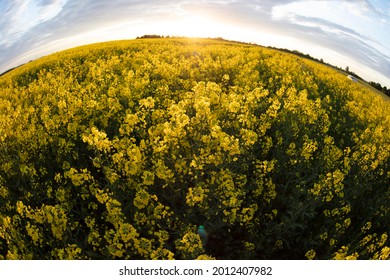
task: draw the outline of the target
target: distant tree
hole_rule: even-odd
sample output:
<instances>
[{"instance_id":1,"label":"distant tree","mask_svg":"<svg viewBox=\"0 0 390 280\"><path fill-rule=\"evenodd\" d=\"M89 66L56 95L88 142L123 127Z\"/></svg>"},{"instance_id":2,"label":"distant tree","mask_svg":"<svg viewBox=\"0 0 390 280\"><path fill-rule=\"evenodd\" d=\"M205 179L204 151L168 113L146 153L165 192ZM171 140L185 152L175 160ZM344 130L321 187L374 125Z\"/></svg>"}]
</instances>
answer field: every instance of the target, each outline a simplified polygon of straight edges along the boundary
<instances>
[{"instance_id":1,"label":"distant tree","mask_svg":"<svg viewBox=\"0 0 390 280\"><path fill-rule=\"evenodd\" d=\"M345 70L348 74L350 72L349 67L350 66L346 66Z\"/></svg>"},{"instance_id":2,"label":"distant tree","mask_svg":"<svg viewBox=\"0 0 390 280\"><path fill-rule=\"evenodd\" d=\"M381 87L383 86L379 83L371 81L372 82L369 82L370 85L379 91L380 91L388 96L390 96L390 87L389 89L385 86Z\"/></svg>"},{"instance_id":3,"label":"distant tree","mask_svg":"<svg viewBox=\"0 0 390 280\"><path fill-rule=\"evenodd\" d=\"M160 38L164 38L164 36L152 34L152 35L147 34L140 37L137 37L137 39L145 39Z\"/></svg>"},{"instance_id":4,"label":"distant tree","mask_svg":"<svg viewBox=\"0 0 390 280\"><path fill-rule=\"evenodd\" d=\"M389 89L385 86L383 87L382 88L382 93L383 93L390 97L390 87Z\"/></svg>"},{"instance_id":5,"label":"distant tree","mask_svg":"<svg viewBox=\"0 0 390 280\"><path fill-rule=\"evenodd\" d=\"M382 87L381 84L380 84L376 82L370 81L372 82L369 82L370 85L376 89L380 91L382 91Z\"/></svg>"}]
</instances>

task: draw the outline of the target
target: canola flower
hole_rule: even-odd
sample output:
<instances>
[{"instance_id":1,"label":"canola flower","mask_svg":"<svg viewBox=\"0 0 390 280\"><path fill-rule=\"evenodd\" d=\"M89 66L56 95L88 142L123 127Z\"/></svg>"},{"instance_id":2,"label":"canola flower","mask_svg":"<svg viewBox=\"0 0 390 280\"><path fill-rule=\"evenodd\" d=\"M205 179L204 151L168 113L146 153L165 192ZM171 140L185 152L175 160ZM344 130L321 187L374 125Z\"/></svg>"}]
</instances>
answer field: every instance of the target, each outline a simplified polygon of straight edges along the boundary
<instances>
[{"instance_id":1,"label":"canola flower","mask_svg":"<svg viewBox=\"0 0 390 280\"><path fill-rule=\"evenodd\" d=\"M389 102L360 83L351 83L346 76L326 66L285 53L257 46L217 40L150 39L110 42L80 47L39 59L10 72L0 78L0 259L389 259L389 174L390 136Z\"/></svg>"}]
</instances>

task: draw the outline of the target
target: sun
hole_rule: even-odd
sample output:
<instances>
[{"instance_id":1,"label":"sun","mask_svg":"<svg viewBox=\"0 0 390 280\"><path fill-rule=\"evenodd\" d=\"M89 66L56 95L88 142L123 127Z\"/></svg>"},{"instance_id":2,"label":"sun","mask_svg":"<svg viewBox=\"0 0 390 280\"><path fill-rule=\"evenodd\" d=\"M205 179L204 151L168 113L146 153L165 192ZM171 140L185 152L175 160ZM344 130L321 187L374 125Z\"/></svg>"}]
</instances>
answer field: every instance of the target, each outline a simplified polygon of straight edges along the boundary
<instances>
[{"instance_id":1,"label":"sun","mask_svg":"<svg viewBox=\"0 0 390 280\"><path fill-rule=\"evenodd\" d=\"M223 31L224 27L222 23L208 16L200 14L191 14L182 17L178 20L173 28L179 35L190 37L217 37L222 36Z\"/></svg>"}]
</instances>

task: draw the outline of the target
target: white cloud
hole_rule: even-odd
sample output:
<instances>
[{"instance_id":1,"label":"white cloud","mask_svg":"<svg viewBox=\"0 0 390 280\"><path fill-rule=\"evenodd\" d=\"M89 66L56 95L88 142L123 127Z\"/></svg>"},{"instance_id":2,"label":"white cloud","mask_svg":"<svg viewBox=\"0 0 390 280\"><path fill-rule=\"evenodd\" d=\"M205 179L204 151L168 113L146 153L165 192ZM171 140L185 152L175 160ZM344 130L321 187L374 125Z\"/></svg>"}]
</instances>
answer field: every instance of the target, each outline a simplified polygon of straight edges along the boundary
<instances>
[{"instance_id":1,"label":"white cloud","mask_svg":"<svg viewBox=\"0 0 390 280\"><path fill-rule=\"evenodd\" d=\"M46 5L40 5L45 3L32 0L15 0L8 6L6 6L7 11L1 23L2 38L0 38L0 45L7 47L11 46L15 42L34 27L55 17L59 14L66 2L66 0L55 0L47 2Z\"/></svg>"},{"instance_id":2,"label":"white cloud","mask_svg":"<svg viewBox=\"0 0 390 280\"><path fill-rule=\"evenodd\" d=\"M304 41L313 43L341 54L338 60L334 59L329 61L331 63L339 63L352 64L356 65L361 72L357 74L364 76L368 68L361 65L369 66L372 70L369 76L372 77L372 72L375 70L383 83L390 84L390 48L390 39L389 24L383 24L381 19L387 20L385 15L378 13L378 9L365 0L354 1L350 0L336 1L292 1L278 5L274 5L271 11L273 22L282 26L286 26L294 37L299 37Z\"/></svg>"},{"instance_id":3,"label":"white cloud","mask_svg":"<svg viewBox=\"0 0 390 280\"><path fill-rule=\"evenodd\" d=\"M39 12L39 21L46 21L51 19L55 17L60 13L67 1L65 0L54 0L50 1L45 5L40 5L38 6L40 11Z\"/></svg>"}]
</instances>

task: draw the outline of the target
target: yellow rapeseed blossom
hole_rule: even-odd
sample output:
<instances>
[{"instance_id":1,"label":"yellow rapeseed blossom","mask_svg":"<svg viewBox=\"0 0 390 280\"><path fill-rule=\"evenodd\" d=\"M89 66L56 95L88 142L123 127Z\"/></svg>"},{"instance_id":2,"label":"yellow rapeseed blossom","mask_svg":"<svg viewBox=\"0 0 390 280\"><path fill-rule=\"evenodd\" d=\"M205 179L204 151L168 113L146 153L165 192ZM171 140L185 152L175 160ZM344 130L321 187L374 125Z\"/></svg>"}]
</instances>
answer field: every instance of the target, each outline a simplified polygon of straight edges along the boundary
<instances>
[{"instance_id":1,"label":"yellow rapeseed blossom","mask_svg":"<svg viewBox=\"0 0 390 280\"><path fill-rule=\"evenodd\" d=\"M317 253L313 250L308 250L310 251L306 252L305 257L309 260L313 260L315 258L316 254Z\"/></svg>"},{"instance_id":2,"label":"yellow rapeseed blossom","mask_svg":"<svg viewBox=\"0 0 390 280\"><path fill-rule=\"evenodd\" d=\"M207 39L162 38L109 42L80 47L32 61L5 74L0 77L0 259L265 259L273 258L294 259L389 259L388 233L384 231L390 212L387 195L389 147L389 102L362 83L351 83L344 74L318 62L300 58L299 53L291 54L259 46ZM207 231L207 240L195 230L202 225Z\"/></svg>"}]
</instances>

